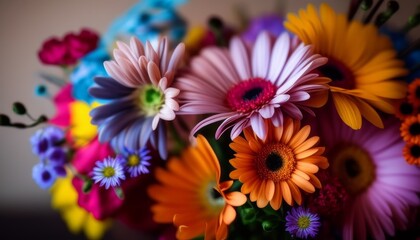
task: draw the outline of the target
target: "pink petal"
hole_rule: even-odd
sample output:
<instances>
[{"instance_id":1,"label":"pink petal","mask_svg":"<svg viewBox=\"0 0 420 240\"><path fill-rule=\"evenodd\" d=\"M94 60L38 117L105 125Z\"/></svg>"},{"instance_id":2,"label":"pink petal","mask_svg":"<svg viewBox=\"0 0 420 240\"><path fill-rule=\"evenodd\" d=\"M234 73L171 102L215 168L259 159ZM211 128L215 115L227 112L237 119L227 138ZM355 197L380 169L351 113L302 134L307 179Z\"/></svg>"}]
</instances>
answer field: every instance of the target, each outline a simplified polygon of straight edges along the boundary
<instances>
[{"instance_id":1,"label":"pink petal","mask_svg":"<svg viewBox=\"0 0 420 240\"><path fill-rule=\"evenodd\" d=\"M256 135L262 140L266 140L265 139L267 135L267 128L268 128L267 124L264 120L258 113L254 113L251 117L250 120L251 126Z\"/></svg>"},{"instance_id":2,"label":"pink petal","mask_svg":"<svg viewBox=\"0 0 420 240\"><path fill-rule=\"evenodd\" d=\"M260 108L259 112L263 118L267 119L272 117L274 113L274 107L271 105L269 104L267 105L261 109Z\"/></svg>"},{"instance_id":3,"label":"pink petal","mask_svg":"<svg viewBox=\"0 0 420 240\"><path fill-rule=\"evenodd\" d=\"M230 52L233 63L241 79L244 80L251 78L251 70L248 51L245 45L241 39L237 37L236 37L231 40L230 45Z\"/></svg>"},{"instance_id":4,"label":"pink petal","mask_svg":"<svg viewBox=\"0 0 420 240\"><path fill-rule=\"evenodd\" d=\"M289 55L290 47L290 39L288 33L285 32L278 37L273 47L268 78L272 82L276 84L281 73L285 65L285 63Z\"/></svg>"},{"instance_id":5,"label":"pink petal","mask_svg":"<svg viewBox=\"0 0 420 240\"><path fill-rule=\"evenodd\" d=\"M271 47L270 38L268 33L264 31L258 35L257 39L254 46L252 54L252 72L254 77L258 77L265 78L267 77L268 69L270 63L270 59Z\"/></svg>"}]
</instances>

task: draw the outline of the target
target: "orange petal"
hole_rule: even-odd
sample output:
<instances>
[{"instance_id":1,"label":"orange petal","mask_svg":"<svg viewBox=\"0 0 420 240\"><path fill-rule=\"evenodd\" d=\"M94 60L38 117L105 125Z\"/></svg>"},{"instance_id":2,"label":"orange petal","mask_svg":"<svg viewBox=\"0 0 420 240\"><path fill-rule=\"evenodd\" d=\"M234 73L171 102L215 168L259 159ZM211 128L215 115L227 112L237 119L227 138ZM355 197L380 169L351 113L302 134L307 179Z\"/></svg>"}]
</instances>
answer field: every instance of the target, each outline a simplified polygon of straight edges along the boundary
<instances>
[{"instance_id":1,"label":"orange petal","mask_svg":"<svg viewBox=\"0 0 420 240\"><path fill-rule=\"evenodd\" d=\"M274 195L275 189L275 185L273 181L271 180L267 180L266 184L265 193L266 191L266 196L265 196L268 201L272 200L272 199Z\"/></svg>"},{"instance_id":2,"label":"orange petal","mask_svg":"<svg viewBox=\"0 0 420 240\"><path fill-rule=\"evenodd\" d=\"M293 205L291 191L287 183L285 182L281 182L281 189L284 200L290 205Z\"/></svg>"},{"instance_id":3,"label":"orange petal","mask_svg":"<svg viewBox=\"0 0 420 240\"><path fill-rule=\"evenodd\" d=\"M270 202L271 207L275 210L278 210L281 206L283 199L282 195L281 184L279 183L277 183L274 195L271 201Z\"/></svg>"},{"instance_id":4,"label":"orange petal","mask_svg":"<svg viewBox=\"0 0 420 240\"><path fill-rule=\"evenodd\" d=\"M226 202L230 205L237 207L243 205L247 200L246 196L243 193L235 191L236 192L231 192L226 194Z\"/></svg>"},{"instance_id":5,"label":"orange petal","mask_svg":"<svg viewBox=\"0 0 420 240\"><path fill-rule=\"evenodd\" d=\"M295 174L292 174L292 178L293 182L294 183L303 190L309 193L311 193L315 192L315 189L313 185L308 181Z\"/></svg>"}]
</instances>

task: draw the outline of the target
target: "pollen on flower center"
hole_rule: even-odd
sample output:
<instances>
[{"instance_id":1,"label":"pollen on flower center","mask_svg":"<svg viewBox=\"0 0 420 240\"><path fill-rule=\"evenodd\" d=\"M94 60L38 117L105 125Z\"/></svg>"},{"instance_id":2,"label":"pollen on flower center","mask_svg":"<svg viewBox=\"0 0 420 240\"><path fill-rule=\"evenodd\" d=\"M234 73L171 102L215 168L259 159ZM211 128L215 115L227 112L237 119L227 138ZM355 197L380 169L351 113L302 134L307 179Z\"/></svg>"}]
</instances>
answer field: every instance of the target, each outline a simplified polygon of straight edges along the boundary
<instances>
[{"instance_id":1,"label":"pollen on flower center","mask_svg":"<svg viewBox=\"0 0 420 240\"><path fill-rule=\"evenodd\" d=\"M330 85L347 89L354 89L355 87L355 79L353 74L348 68L348 67L341 62L340 61L329 58L328 63L318 68L318 70L321 74L321 75L329 78L333 81L330 84Z\"/></svg>"},{"instance_id":2,"label":"pollen on flower center","mask_svg":"<svg viewBox=\"0 0 420 240\"><path fill-rule=\"evenodd\" d=\"M276 91L276 87L271 82L261 78L252 78L246 81L242 81L236 85L231 88L228 92L226 98L228 105L235 111L243 113L248 113L252 111L260 108L269 102L274 96Z\"/></svg>"},{"instance_id":3,"label":"pollen on flower center","mask_svg":"<svg viewBox=\"0 0 420 240\"><path fill-rule=\"evenodd\" d=\"M139 165L140 161L140 158L136 155L130 155L127 160L127 165L133 167L131 166L135 166Z\"/></svg>"},{"instance_id":4,"label":"pollen on flower center","mask_svg":"<svg viewBox=\"0 0 420 240\"><path fill-rule=\"evenodd\" d=\"M302 216L298 218L297 224L300 229L305 229L309 227L311 223L310 218L307 216Z\"/></svg>"},{"instance_id":5,"label":"pollen on flower center","mask_svg":"<svg viewBox=\"0 0 420 240\"><path fill-rule=\"evenodd\" d=\"M273 144L268 144L263 147L256 157L255 162L258 175L262 179L269 179L276 182L284 181L290 179L291 175L295 169L296 161L292 149L286 145L279 143Z\"/></svg>"},{"instance_id":6,"label":"pollen on flower center","mask_svg":"<svg viewBox=\"0 0 420 240\"><path fill-rule=\"evenodd\" d=\"M113 167L106 167L103 169L103 173L104 177L109 178L114 176L115 175L115 171Z\"/></svg>"},{"instance_id":7,"label":"pollen on flower center","mask_svg":"<svg viewBox=\"0 0 420 240\"><path fill-rule=\"evenodd\" d=\"M162 91L158 88L154 86L149 84L144 86L140 89L139 94L138 103L141 110L146 116L152 116L156 115L164 104L164 95Z\"/></svg>"}]
</instances>

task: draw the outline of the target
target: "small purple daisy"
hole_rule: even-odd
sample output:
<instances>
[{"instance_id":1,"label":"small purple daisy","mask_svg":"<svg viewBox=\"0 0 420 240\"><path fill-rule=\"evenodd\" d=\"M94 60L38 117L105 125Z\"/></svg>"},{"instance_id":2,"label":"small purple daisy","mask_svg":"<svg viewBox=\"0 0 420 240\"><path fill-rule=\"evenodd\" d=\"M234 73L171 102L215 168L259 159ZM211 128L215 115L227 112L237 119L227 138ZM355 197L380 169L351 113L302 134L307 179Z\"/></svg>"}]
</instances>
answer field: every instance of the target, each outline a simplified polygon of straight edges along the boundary
<instances>
[{"instance_id":1,"label":"small purple daisy","mask_svg":"<svg viewBox=\"0 0 420 240\"><path fill-rule=\"evenodd\" d=\"M117 158L108 157L105 160L96 162L96 165L93 170L93 175L92 179L96 182L94 183L100 183L100 187L105 185L106 190L107 189L111 186L112 187L116 187L120 185L120 180L125 180L125 176L124 174L123 167L120 160Z\"/></svg>"},{"instance_id":2,"label":"small purple daisy","mask_svg":"<svg viewBox=\"0 0 420 240\"><path fill-rule=\"evenodd\" d=\"M320 220L318 215L310 212L309 210L302 207L293 208L287 213L286 220L286 229L292 236L296 236L299 238L303 238L305 239L309 237L315 237L317 233L320 226Z\"/></svg>"},{"instance_id":3,"label":"small purple daisy","mask_svg":"<svg viewBox=\"0 0 420 240\"><path fill-rule=\"evenodd\" d=\"M63 131L59 128L52 126L46 128L37 130L33 136L30 139L31 144L33 153L41 158L45 157L48 151L51 147L56 146L64 139L65 135Z\"/></svg>"},{"instance_id":4,"label":"small purple daisy","mask_svg":"<svg viewBox=\"0 0 420 240\"><path fill-rule=\"evenodd\" d=\"M126 167L128 173L130 173L130 177L136 177L142 174L146 174L149 173L148 166L150 166L150 162L149 161L151 158L150 154L149 156L150 151L146 148L144 147L139 150L134 150L136 151L126 149L125 153L123 153L123 161Z\"/></svg>"}]
</instances>

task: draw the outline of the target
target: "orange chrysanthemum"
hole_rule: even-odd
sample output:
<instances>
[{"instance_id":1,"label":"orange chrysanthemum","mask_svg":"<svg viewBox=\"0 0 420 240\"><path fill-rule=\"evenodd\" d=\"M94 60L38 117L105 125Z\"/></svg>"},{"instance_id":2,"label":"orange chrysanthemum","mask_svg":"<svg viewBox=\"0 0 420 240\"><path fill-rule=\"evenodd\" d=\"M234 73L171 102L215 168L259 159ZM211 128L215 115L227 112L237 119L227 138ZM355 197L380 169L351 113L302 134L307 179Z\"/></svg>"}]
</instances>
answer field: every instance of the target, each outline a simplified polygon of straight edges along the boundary
<instances>
[{"instance_id":1,"label":"orange chrysanthemum","mask_svg":"<svg viewBox=\"0 0 420 240\"><path fill-rule=\"evenodd\" d=\"M408 143L420 144L420 114L415 115L417 116L412 116L408 117L402 122L400 130L404 141Z\"/></svg>"},{"instance_id":2,"label":"orange chrysanthemum","mask_svg":"<svg viewBox=\"0 0 420 240\"><path fill-rule=\"evenodd\" d=\"M174 223L178 228L176 237L179 239L191 239L204 234L207 239L226 239L228 232L228 225L233 222L236 217L236 212L234 207L242 205L246 202L246 196L239 192L226 192L232 186L233 180L220 182L221 169L217 158L206 139L202 135L198 135L197 140L197 145L186 149L179 158L175 158L170 159L167 165L167 169L158 168L155 173L156 177L161 184L151 186L148 192L151 198L158 202L152 208L154 215L154 220L161 223Z\"/></svg>"},{"instance_id":3,"label":"orange chrysanthemum","mask_svg":"<svg viewBox=\"0 0 420 240\"><path fill-rule=\"evenodd\" d=\"M408 101L414 105L416 107L420 107L420 78L418 78L409 84L408 89Z\"/></svg>"},{"instance_id":4,"label":"orange chrysanthemum","mask_svg":"<svg viewBox=\"0 0 420 240\"><path fill-rule=\"evenodd\" d=\"M237 137L229 146L236 152L235 158L230 160L231 165L236 168L230 174L231 179L239 179L243 184L241 190L242 193L246 194L250 193L250 200L256 202L258 207L263 208L269 203L275 211L280 208L283 199L291 206L295 200L300 205L302 201L302 197L299 188L309 193L315 192L315 187L320 188L321 184L317 177L314 175L320 168L328 168L328 162L326 158L320 155L324 152L324 147L313 147L320 139L316 136L308 138L311 129L309 125L301 128L299 122L286 119L283 126L277 127L270 126L266 140L261 140L248 128L244 130L245 137Z\"/></svg>"},{"instance_id":5,"label":"orange chrysanthemum","mask_svg":"<svg viewBox=\"0 0 420 240\"><path fill-rule=\"evenodd\" d=\"M414 165L420 166L420 144L407 143L404 148L403 151L404 158L406 159L407 163Z\"/></svg>"},{"instance_id":6,"label":"orange chrysanthemum","mask_svg":"<svg viewBox=\"0 0 420 240\"><path fill-rule=\"evenodd\" d=\"M407 71L403 66L403 62L399 60L388 37L379 34L377 27L371 24L365 25L358 21L348 21L346 15L337 13L326 4L322 4L318 13L313 5L309 4L306 10L300 10L299 15L289 14L285 26L289 30L298 36L304 43L313 45L315 53L328 57L328 63L319 69L320 74L331 78L333 81L329 83L333 102L341 119L349 126L354 129L360 129L362 125L362 116L377 127L383 128L383 123L375 108L390 114L394 113L393 101L404 98L406 93L406 83L392 79L407 75Z\"/></svg>"}]
</instances>

